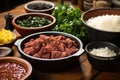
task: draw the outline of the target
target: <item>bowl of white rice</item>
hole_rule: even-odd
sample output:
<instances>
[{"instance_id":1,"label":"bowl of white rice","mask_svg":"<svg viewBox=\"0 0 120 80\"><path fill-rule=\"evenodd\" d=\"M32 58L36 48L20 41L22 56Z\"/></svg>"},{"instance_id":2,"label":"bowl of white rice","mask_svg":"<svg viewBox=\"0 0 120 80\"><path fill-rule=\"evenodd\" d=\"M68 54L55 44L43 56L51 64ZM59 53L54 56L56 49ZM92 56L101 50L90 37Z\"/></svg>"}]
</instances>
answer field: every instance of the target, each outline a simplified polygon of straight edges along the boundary
<instances>
[{"instance_id":1,"label":"bowl of white rice","mask_svg":"<svg viewBox=\"0 0 120 80\"><path fill-rule=\"evenodd\" d=\"M120 9L110 8L101 8L99 9L89 10L83 13L82 16L82 20L86 27L86 33L90 41L109 41L114 43L116 42L117 44L120 43Z\"/></svg>"},{"instance_id":2,"label":"bowl of white rice","mask_svg":"<svg viewBox=\"0 0 120 80\"><path fill-rule=\"evenodd\" d=\"M95 42L91 42L86 45L85 48L88 59L92 66L94 68L98 70L102 70L106 71L115 70L119 68L120 67L119 63L120 65L120 50L118 46L112 43L103 41L93 41Z\"/></svg>"}]
</instances>

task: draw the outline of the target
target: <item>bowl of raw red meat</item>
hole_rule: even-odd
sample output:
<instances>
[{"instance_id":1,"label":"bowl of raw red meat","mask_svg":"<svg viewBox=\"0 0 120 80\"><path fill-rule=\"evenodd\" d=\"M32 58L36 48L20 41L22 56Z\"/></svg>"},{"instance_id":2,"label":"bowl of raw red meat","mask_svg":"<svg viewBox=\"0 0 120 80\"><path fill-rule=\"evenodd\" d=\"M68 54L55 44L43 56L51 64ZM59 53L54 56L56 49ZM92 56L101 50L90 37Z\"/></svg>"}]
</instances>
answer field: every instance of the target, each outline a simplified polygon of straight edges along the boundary
<instances>
[{"instance_id":1,"label":"bowl of raw red meat","mask_svg":"<svg viewBox=\"0 0 120 80\"><path fill-rule=\"evenodd\" d=\"M79 59L80 55L84 52L83 45L82 41L78 38L70 34L62 32L50 31L46 31L44 32L40 32L29 35L23 38L16 41L15 44L18 48L19 52L21 53L22 57L29 61L35 69L43 71L59 71L66 70L73 67L77 64L79 64Z\"/></svg>"}]
</instances>

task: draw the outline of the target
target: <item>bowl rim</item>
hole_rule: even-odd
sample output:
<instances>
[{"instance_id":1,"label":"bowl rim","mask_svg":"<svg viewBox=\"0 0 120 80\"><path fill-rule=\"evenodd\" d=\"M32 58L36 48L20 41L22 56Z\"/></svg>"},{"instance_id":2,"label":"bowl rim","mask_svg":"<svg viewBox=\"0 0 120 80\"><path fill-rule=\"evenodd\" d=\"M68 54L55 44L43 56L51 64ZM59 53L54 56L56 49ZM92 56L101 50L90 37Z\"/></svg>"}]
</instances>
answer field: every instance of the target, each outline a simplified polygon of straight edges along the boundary
<instances>
[{"instance_id":1,"label":"bowl rim","mask_svg":"<svg viewBox=\"0 0 120 80\"><path fill-rule=\"evenodd\" d=\"M78 56L82 55L84 51L83 46L83 44L81 40L75 36L67 33L54 31L46 31L42 32L39 32L31 34L21 39L18 45L18 48L21 53L22 54L27 57L31 58L32 59L46 61L50 61L63 60L69 58ZM55 58L51 59L39 58L26 54L21 48L20 46L23 40L24 40L32 36L34 36L40 34L44 34L45 33L49 33L47 34L51 33L50 34L52 33L57 34L64 35L68 37L71 37L75 39L79 42L80 46L79 50L75 53L71 55L61 58Z\"/></svg>"},{"instance_id":2,"label":"bowl rim","mask_svg":"<svg viewBox=\"0 0 120 80\"><path fill-rule=\"evenodd\" d=\"M53 25L54 23L55 25L56 20L57 19L53 16L49 14L45 13L24 13L22 14L17 16L13 18L12 23L14 26L15 24L15 27L22 29L31 30L32 29L36 29L34 30L39 29L43 29ZM34 27L36 28L32 27L30 28L18 25L19 24L16 24L15 20L20 17L26 16L29 15L27 16L34 15L42 15L47 16L52 18L54 20L49 24L44 26L38 27Z\"/></svg>"},{"instance_id":3,"label":"bowl rim","mask_svg":"<svg viewBox=\"0 0 120 80\"><path fill-rule=\"evenodd\" d=\"M20 65L25 64L27 66L27 72L26 75L23 76L23 77L21 78L21 80L24 80L29 77L31 74L32 73L32 67L31 64L27 61L26 60L18 57L1 57L0 60L10 60L8 62L14 62L20 64ZM11 61L10 61L11 60Z\"/></svg>"},{"instance_id":4,"label":"bowl rim","mask_svg":"<svg viewBox=\"0 0 120 80\"><path fill-rule=\"evenodd\" d=\"M120 33L120 32L110 31L98 29L95 28L90 26L91 25L88 25L84 19L84 16L90 12L92 12L100 10L115 10L120 11L120 9L116 8L98 8L96 9L91 9L86 11L81 15L81 19L84 24L88 27L94 29L92 30L97 30L102 32L111 33ZM103 15L104 15L104 14L103 13ZM96 17L97 17L97 16L96 15Z\"/></svg>"},{"instance_id":5,"label":"bowl rim","mask_svg":"<svg viewBox=\"0 0 120 80\"><path fill-rule=\"evenodd\" d=\"M85 52L86 50L87 54L97 58L110 58L111 59L117 57L119 57L120 56L120 48L116 45L113 43L105 41L93 41L89 43L85 46ZM119 51L118 55L113 56L109 57L103 56L99 56L91 54L89 50L88 49L88 45L89 47L92 43L93 44L96 43L107 44L111 46L116 47L119 49ZM107 60L108 60L109 59L107 59Z\"/></svg>"},{"instance_id":6,"label":"bowl rim","mask_svg":"<svg viewBox=\"0 0 120 80\"><path fill-rule=\"evenodd\" d=\"M35 12L33 11L38 12L42 12L49 11L55 8L55 4L53 2L47 1L32 1L27 3L24 5L24 7L25 9L31 11L32 11ZM35 10L28 8L28 5L35 4L36 3L45 3L51 5L52 7L48 9L40 10Z\"/></svg>"},{"instance_id":7,"label":"bowl rim","mask_svg":"<svg viewBox=\"0 0 120 80\"><path fill-rule=\"evenodd\" d=\"M2 55L0 53L0 57L4 57L8 55L12 52L12 49L8 47L3 47L5 46L1 47L0 46L0 51L1 49L8 50L7 52Z\"/></svg>"},{"instance_id":8,"label":"bowl rim","mask_svg":"<svg viewBox=\"0 0 120 80\"><path fill-rule=\"evenodd\" d=\"M112 0L112 3L115 5L120 6L120 1L118 0Z\"/></svg>"},{"instance_id":9,"label":"bowl rim","mask_svg":"<svg viewBox=\"0 0 120 80\"><path fill-rule=\"evenodd\" d=\"M88 2L84 0L84 2L83 0L84 5L93 6L93 3Z\"/></svg>"}]
</instances>

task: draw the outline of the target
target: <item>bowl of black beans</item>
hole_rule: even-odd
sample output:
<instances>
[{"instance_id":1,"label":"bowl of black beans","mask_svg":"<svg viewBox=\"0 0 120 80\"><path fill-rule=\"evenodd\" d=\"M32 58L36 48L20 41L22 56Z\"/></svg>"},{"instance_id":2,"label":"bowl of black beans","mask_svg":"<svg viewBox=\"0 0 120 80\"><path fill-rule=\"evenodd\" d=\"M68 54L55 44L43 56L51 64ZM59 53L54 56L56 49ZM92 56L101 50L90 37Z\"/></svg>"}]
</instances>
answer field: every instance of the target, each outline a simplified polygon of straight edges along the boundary
<instances>
[{"instance_id":1,"label":"bowl of black beans","mask_svg":"<svg viewBox=\"0 0 120 80\"><path fill-rule=\"evenodd\" d=\"M53 2L47 1L33 1L26 3L24 7L25 11L29 13L30 12L44 13L46 13L51 14L52 12L55 8L55 4Z\"/></svg>"}]
</instances>

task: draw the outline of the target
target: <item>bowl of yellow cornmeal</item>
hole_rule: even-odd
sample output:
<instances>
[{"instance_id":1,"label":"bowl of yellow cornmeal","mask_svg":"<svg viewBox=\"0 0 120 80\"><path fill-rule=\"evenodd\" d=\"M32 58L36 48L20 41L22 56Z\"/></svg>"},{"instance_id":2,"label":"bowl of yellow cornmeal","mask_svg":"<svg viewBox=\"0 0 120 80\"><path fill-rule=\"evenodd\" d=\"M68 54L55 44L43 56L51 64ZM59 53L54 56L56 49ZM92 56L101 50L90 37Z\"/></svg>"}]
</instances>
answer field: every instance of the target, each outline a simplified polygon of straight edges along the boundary
<instances>
[{"instance_id":1,"label":"bowl of yellow cornmeal","mask_svg":"<svg viewBox=\"0 0 120 80\"><path fill-rule=\"evenodd\" d=\"M16 35L12 32L10 30L2 29L0 31L0 46L11 46L11 44L15 41L16 37Z\"/></svg>"}]
</instances>

